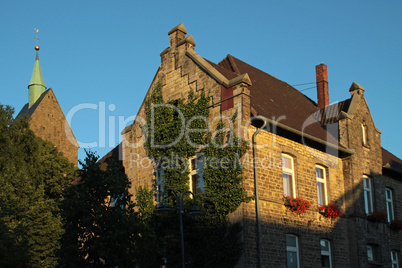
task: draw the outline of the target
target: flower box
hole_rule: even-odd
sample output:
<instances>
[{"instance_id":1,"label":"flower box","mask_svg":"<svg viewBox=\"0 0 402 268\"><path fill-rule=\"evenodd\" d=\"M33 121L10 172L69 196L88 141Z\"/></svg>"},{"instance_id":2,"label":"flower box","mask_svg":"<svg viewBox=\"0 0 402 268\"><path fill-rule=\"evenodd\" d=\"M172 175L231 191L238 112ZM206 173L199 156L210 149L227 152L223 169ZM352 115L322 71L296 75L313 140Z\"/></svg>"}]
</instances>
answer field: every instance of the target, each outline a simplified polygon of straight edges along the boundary
<instances>
[{"instance_id":1,"label":"flower box","mask_svg":"<svg viewBox=\"0 0 402 268\"><path fill-rule=\"evenodd\" d=\"M402 230L402 220L394 219L396 220L391 221L389 224L389 228L393 230Z\"/></svg>"},{"instance_id":2,"label":"flower box","mask_svg":"<svg viewBox=\"0 0 402 268\"><path fill-rule=\"evenodd\" d=\"M318 208L320 215L321 213L324 217L333 218L340 218L343 214L338 207L333 203L331 203L327 205L319 205L319 208Z\"/></svg>"},{"instance_id":3,"label":"flower box","mask_svg":"<svg viewBox=\"0 0 402 268\"><path fill-rule=\"evenodd\" d=\"M302 214L306 212L311 206L310 202L300 197L292 197L285 195L284 196L284 205L288 207L291 211L298 214Z\"/></svg>"},{"instance_id":4,"label":"flower box","mask_svg":"<svg viewBox=\"0 0 402 268\"><path fill-rule=\"evenodd\" d=\"M387 214L381 211L375 211L373 212L367 216L367 218L369 221L376 222L386 222L387 220Z\"/></svg>"}]
</instances>

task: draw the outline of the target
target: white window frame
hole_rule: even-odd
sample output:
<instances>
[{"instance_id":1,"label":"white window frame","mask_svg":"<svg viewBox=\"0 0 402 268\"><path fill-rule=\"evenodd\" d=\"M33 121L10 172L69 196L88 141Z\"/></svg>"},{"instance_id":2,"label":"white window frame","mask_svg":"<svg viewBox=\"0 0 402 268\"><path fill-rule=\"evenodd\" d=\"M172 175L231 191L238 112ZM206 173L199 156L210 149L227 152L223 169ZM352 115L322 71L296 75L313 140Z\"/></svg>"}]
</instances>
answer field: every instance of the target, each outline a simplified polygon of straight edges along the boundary
<instances>
[{"instance_id":1,"label":"white window frame","mask_svg":"<svg viewBox=\"0 0 402 268\"><path fill-rule=\"evenodd\" d=\"M327 205L328 203L328 199L327 188L328 184L327 183L327 179L326 168L322 166L318 165L315 166L316 170L316 174L317 190L317 200L318 204L323 205ZM320 200L319 196L320 190L319 183L320 183L322 187L321 191L322 190L324 196L322 202L320 202ZM323 177L323 178L318 177L317 174L317 169L319 169L322 171Z\"/></svg>"},{"instance_id":2,"label":"white window frame","mask_svg":"<svg viewBox=\"0 0 402 268\"><path fill-rule=\"evenodd\" d=\"M189 174L189 190L195 194L202 193L202 195L205 191L205 183L203 177L203 168L204 164L203 155L199 153L196 153L196 154L188 159L189 169L190 173ZM197 180L200 187L195 186L193 180L193 178L194 174L198 176ZM193 164L193 160L195 160L195 167ZM197 191L197 189L201 189L201 191Z\"/></svg>"},{"instance_id":3,"label":"white window frame","mask_svg":"<svg viewBox=\"0 0 402 268\"><path fill-rule=\"evenodd\" d=\"M295 172L294 159L291 155L283 153L282 156L282 174L287 174L291 177L290 181L290 185L291 189L290 190L290 194L286 192L284 180L284 176L282 176L283 184L283 191L284 195L290 196L292 197L296 197L295 184ZM291 168L288 168L283 165L283 158L287 158L291 164Z\"/></svg>"},{"instance_id":4,"label":"white window frame","mask_svg":"<svg viewBox=\"0 0 402 268\"><path fill-rule=\"evenodd\" d=\"M394 212L394 206L393 195L393 191L389 188L385 188L385 196L386 202L387 214L387 218L388 222L390 222L395 219Z\"/></svg>"},{"instance_id":5,"label":"white window frame","mask_svg":"<svg viewBox=\"0 0 402 268\"><path fill-rule=\"evenodd\" d=\"M321 252L321 256L328 256L329 258L329 267L324 267L327 268L332 268L332 264L331 247L331 243L330 241L325 239L321 239L320 242ZM328 250L324 250L322 249L321 244L322 242L327 243L328 247Z\"/></svg>"},{"instance_id":6,"label":"white window frame","mask_svg":"<svg viewBox=\"0 0 402 268\"><path fill-rule=\"evenodd\" d=\"M371 214L373 211L373 205L372 186L372 182L370 177L366 175L363 175L363 187L364 201L365 211L367 215ZM369 201L368 199L369 197Z\"/></svg>"},{"instance_id":7,"label":"white window frame","mask_svg":"<svg viewBox=\"0 0 402 268\"><path fill-rule=\"evenodd\" d=\"M297 263L297 268L301 267L300 266L299 249L299 247L298 236L291 234L286 234L286 242L288 237L292 237L295 238L295 242L296 246L295 247L286 245L286 255L288 254L288 252L295 253L296 253ZM287 262L287 267L289 267L288 264ZM286 257L286 261L287 259L287 255Z\"/></svg>"},{"instance_id":8,"label":"white window frame","mask_svg":"<svg viewBox=\"0 0 402 268\"><path fill-rule=\"evenodd\" d=\"M399 268L398 252L393 250L389 253L391 253L391 267L394 268Z\"/></svg>"},{"instance_id":9,"label":"white window frame","mask_svg":"<svg viewBox=\"0 0 402 268\"><path fill-rule=\"evenodd\" d=\"M155 172L155 182L156 190L155 188L156 194L156 203L158 204L162 203L164 188L163 186L164 182L164 170L161 168L157 168Z\"/></svg>"}]
</instances>

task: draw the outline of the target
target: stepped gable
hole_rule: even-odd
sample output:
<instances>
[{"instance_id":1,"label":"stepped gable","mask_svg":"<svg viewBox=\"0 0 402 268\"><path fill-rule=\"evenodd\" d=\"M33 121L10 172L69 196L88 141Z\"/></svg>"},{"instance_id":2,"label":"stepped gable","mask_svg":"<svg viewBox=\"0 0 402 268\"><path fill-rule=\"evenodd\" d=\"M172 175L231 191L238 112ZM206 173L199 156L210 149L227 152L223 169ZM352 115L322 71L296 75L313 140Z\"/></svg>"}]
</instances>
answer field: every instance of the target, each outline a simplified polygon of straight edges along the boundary
<instances>
[{"instance_id":1,"label":"stepped gable","mask_svg":"<svg viewBox=\"0 0 402 268\"><path fill-rule=\"evenodd\" d=\"M235 74L247 73L251 79L252 85L250 86L251 102L252 109L258 114L254 115L260 115L278 122L296 130L313 136L322 140L338 146L345 147L338 143L337 136L335 137L328 132L312 115L318 110L317 104L292 86L232 56L228 55L225 59L218 63L218 69L223 68ZM226 76L226 72L221 73Z\"/></svg>"}]
</instances>

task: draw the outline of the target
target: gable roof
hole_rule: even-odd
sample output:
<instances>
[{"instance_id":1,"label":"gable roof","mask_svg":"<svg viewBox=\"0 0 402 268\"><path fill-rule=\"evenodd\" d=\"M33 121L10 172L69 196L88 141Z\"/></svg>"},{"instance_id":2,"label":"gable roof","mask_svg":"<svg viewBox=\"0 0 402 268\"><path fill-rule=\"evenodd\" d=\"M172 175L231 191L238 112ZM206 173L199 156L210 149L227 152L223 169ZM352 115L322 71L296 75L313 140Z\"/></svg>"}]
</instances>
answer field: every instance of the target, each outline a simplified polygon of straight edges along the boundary
<instances>
[{"instance_id":1,"label":"gable roof","mask_svg":"<svg viewBox=\"0 0 402 268\"><path fill-rule=\"evenodd\" d=\"M217 69L223 68L227 70L221 73L226 76L228 71L237 75L247 73L249 76L252 84L249 88L250 90L252 110L256 113L255 116L260 115L272 120L297 131L307 136L311 136L341 148L347 148L338 143L338 136L336 132L332 134L312 116L315 112L319 110L315 102L287 83L244 62L228 54L227 57L218 63Z\"/></svg>"}]
</instances>

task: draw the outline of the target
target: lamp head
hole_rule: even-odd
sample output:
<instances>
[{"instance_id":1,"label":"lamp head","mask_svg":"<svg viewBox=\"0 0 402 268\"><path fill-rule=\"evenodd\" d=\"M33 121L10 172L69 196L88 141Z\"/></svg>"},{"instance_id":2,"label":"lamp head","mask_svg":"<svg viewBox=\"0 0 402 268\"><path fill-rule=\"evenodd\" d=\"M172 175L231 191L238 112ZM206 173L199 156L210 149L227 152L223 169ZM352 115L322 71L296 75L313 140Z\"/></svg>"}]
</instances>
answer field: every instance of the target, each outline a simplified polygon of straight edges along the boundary
<instances>
[{"instance_id":1,"label":"lamp head","mask_svg":"<svg viewBox=\"0 0 402 268\"><path fill-rule=\"evenodd\" d=\"M160 203L160 205L157 208L155 212L161 214L165 214L169 213L173 211L173 209L168 206L164 200L161 205Z\"/></svg>"}]
</instances>

